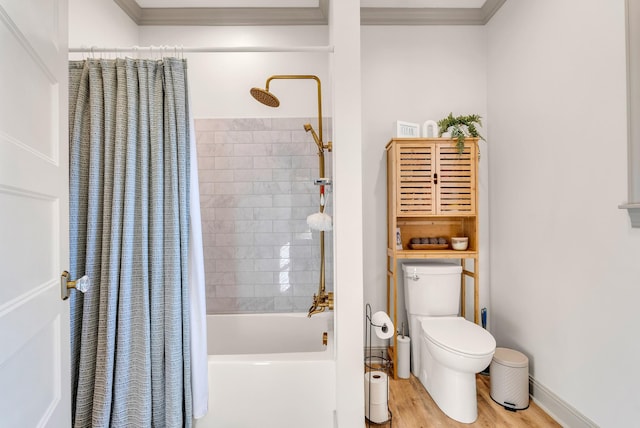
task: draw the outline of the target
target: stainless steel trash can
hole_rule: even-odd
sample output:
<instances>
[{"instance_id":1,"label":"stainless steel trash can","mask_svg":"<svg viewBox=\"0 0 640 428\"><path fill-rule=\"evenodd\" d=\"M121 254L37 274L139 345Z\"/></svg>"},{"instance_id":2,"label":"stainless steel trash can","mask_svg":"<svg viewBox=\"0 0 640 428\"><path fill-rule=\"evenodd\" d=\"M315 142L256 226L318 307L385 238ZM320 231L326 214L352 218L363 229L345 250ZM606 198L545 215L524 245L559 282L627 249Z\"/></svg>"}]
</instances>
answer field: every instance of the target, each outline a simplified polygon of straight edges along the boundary
<instances>
[{"instance_id":1,"label":"stainless steel trash can","mask_svg":"<svg viewBox=\"0 0 640 428\"><path fill-rule=\"evenodd\" d=\"M506 409L514 411L526 409L529 405L529 390L528 386L529 382L528 358L522 353L511 349L498 347L495 351L490 367L490 394L491 398Z\"/></svg>"}]
</instances>

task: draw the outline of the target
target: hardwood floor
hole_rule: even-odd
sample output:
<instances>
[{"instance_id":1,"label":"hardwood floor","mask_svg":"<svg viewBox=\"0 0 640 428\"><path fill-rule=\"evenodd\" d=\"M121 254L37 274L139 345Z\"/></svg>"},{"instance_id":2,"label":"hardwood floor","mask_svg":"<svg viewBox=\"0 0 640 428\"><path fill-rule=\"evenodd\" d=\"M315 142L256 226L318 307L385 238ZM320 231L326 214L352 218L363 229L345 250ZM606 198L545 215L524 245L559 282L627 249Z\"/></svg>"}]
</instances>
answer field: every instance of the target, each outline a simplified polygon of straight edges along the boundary
<instances>
[{"instance_id":1,"label":"hardwood floor","mask_svg":"<svg viewBox=\"0 0 640 428\"><path fill-rule=\"evenodd\" d=\"M561 427L531 400L529 408L515 412L506 410L491 399L490 394L489 377L478 374L476 378L478 399L478 419L473 424L463 424L449 418L438 408L417 378L412 375L410 379L390 380L390 400L389 407L393 415L392 420L392 428L398 428L463 427L481 427L485 428L502 427L538 427L542 428L551 427ZM371 427L388 427L390 423L382 424L372 424Z\"/></svg>"}]
</instances>

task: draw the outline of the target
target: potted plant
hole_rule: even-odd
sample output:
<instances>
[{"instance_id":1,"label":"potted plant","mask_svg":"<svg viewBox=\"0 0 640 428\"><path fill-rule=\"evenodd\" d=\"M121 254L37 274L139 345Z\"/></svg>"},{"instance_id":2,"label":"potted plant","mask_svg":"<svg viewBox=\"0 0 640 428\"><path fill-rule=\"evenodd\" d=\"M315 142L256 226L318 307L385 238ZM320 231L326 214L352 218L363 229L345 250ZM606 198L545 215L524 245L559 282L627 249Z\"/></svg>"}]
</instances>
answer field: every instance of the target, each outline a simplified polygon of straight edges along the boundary
<instances>
[{"instance_id":1,"label":"potted plant","mask_svg":"<svg viewBox=\"0 0 640 428\"><path fill-rule=\"evenodd\" d=\"M482 126L481 117L475 114L469 115L465 115L454 117L451 112L447 117L437 122L439 129L440 136L448 132L452 138L456 138L457 142L456 146L460 155L463 153L465 137L476 137L484 140L477 130L477 126Z\"/></svg>"}]
</instances>

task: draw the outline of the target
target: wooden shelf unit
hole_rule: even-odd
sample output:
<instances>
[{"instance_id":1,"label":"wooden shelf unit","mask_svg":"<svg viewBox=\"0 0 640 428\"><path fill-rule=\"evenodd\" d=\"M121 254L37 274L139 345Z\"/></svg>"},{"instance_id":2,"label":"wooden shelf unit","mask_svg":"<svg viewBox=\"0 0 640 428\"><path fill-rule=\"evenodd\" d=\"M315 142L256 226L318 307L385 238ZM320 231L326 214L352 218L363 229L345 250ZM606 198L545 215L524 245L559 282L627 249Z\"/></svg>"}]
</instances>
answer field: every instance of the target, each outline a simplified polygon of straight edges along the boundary
<instances>
[{"instance_id":1,"label":"wooden shelf unit","mask_svg":"<svg viewBox=\"0 0 640 428\"><path fill-rule=\"evenodd\" d=\"M462 266L461 285L461 315L465 316L466 280L471 277L474 287L474 322L479 323L479 274L478 254L479 244L478 199L477 194L478 138L466 138L462 155L458 153L455 140L439 138L394 138L387 145L387 217L388 235L387 258L387 312L391 315L394 326L398 325L397 313L398 261L405 259L459 259ZM445 237L450 245L451 237L467 236L470 242L466 251L448 249L432 250L413 250L410 246L411 238ZM397 364L397 333L389 350L389 357L393 364L393 377L397 378L396 370ZM402 249L397 247L397 230L399 230ZM473 270L468 269L468 261L473 261Z\"/></svg>"}]
</instances>

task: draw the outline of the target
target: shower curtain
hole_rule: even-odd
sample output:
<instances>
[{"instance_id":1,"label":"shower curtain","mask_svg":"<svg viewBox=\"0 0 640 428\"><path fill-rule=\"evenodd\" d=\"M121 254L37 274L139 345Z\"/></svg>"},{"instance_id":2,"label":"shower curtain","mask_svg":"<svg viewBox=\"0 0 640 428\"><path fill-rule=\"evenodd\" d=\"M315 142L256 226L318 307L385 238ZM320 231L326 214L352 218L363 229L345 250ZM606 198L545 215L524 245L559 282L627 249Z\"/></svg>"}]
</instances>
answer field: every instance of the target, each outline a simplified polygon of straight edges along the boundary
<instances>
[{"instance_id":1,"label":"shower curtain","mask_svg":"<svg viewBox=\"0 0 640 428\"><path fill-rule=\"evenodd\" d=\"M173 58L160 60L141 60L131 59L70 61L69 68L70 192L70 265L72 277L89 275L93 287L85 294L71 293L72 413L75 427L191 427L193 414L204 411L200 401L194 408L193 398L207 396L201 391L192 390L192 379L203 375L192 372L192 357L201 367L203 339L193 340L190 331L205 332L204 318L193 317L190 300L203 290L202 251L192 248L201 242L199 223L190 224L190 219L199 219L199 203L191 194L198 191L196 178L194 189L191 163L192 137L190 128L185 61ZM196 314L202 309L196 300Z\"/></svg>"}]
</instances>

